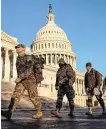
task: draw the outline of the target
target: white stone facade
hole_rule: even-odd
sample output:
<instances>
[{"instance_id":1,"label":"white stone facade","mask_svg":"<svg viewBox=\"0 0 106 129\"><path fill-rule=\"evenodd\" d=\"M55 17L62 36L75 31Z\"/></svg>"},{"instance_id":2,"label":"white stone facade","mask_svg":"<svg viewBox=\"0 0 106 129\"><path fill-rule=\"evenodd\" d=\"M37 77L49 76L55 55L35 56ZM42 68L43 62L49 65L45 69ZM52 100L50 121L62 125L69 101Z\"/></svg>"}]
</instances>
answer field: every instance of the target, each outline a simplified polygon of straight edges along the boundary
<instances>
[{"instance_id":1,"label":"white stone facade","mask_svg":"<svg viewBox=\"0 0 106 129\"><path fill-rule=\"evenodd\" d=\"M75 100L75 104L80 106L85 107L86 105L87 95L86 97L84 86L84 73L77 71L76 66L76 55L72 50L72 44L68 39L64 31L59 27L55 24L54 19L54 14L51 12L49 12L47 16L47 23L44 27L39 30L36 37L31 46L31 52L29 48L27 48L27 53L36 55L41 56L45 58L46 62L43 72L44 80L40 85L38 89L41 96L45 96L56 99L57 91L55 90L55 86L56 72L58 68L58 61L60 58L64 58L64 59L67 63L71 64L73 68L76 72L76 80L74 85L75 95L76 93ZM1 49L2 53L1 57L2 67L2 81L8 81L6 82L12 81L17 77L16 66L15 68L16 59L17 55L14 48L18 43L16 38L9 35L2 31L1 32L1 39L2 45ZM63 101L67 101L66 97ZM106 97L104 97L105 101L106 104ZM94 99L93 102L95 99L94 97Z\"/></svg>"}]
</instances>

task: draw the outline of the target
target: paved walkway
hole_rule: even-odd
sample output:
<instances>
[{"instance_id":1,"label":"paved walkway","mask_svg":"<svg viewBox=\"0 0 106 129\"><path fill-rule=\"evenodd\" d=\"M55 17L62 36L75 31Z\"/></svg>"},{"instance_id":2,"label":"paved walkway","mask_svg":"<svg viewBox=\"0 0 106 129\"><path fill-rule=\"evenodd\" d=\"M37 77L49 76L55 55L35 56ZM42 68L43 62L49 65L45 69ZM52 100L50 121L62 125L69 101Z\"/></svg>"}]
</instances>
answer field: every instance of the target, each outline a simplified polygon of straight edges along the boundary
<instances>
[{"instance_id":1,"label":"paved walkway","mask_svg":"<svg viewBox=\"0 0 106 129\"><path fill-rule=\"evenodd\" d=\"M34 112L35 111L25 110L18 110L15 112L14 113L12 119L8 121L3 117L1 118L1 122L2 128L0 129L105 129L106 127L106 116L101 115L101 111L100 109L94 110L94 112L93 116L87 116L85 115L86 109L76 109L75 112L75 118L71 118L67 116L69 111L65 110L64 112L62 109L61 114L62 118L58 119L51 115L49 110L44 111L44 117L40 120L35 120L31 118Z\"/></svg>"}]
</instances>

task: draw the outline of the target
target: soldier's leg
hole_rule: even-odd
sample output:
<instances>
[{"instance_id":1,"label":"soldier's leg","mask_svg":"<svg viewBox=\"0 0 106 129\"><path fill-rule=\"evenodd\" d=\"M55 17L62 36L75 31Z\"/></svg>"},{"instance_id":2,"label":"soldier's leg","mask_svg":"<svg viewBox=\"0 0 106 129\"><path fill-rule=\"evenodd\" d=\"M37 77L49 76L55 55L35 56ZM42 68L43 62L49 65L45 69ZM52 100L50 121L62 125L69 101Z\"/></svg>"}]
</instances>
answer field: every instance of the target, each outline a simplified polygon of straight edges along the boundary
<instances>
[{"instance_id":1,"label":"soldier's leg","mask_svg":"<svg viewBox=\"0 0 106 129\"><path fill-rule=\"evenodd\" d=\"M92 114L92 110L93 104L92 103L93 93L89 92L88 95L88 103L87 101L88 108L88 112L86 112L86 115L91 115Z\"/></svg>"},{"instance_id":2,"label":"soldier's leg","mask_svg":"<svg viewBox=\"0 0 106 129\"><path fill-rule=\"evenodd\" d=\"M16 86L12 96L11 95L11 100L7 111L1 111L1 115L7 118L8 119L10 119L12 115L12 113L16 108L18 104L20 99L21 99L21 97L23 94L25 90L25 87L21 84L23 83L20 83L16 84Z\"/></svg>"},{"instance_id":3,"label":"soldier's leg","mask_svg":"<svg viewBox=\"0 0 106 129\"><path fill-rule=\"evenodd\" d=\"M60 111L60 110L62 107L63 98L65 94L64 87L60 87L57 94L57 99L56 106L56 110Z\"/></svg>"},{"instance_id":4,"label":"soldier's leg","mask_svg":"<svg viewBox=\"0 0 106 129\"><path fill-rule=\"evenodd\" d=\"M68 115L72 117L75 115L73 115L74 111L74 99L75 95L73 87L66 86L65 89L66 95L68 99L69 102L70 112Z\"/></svg>"},{"instance_id":5,"label":"soldier's leg","mask_svg":"<svg viewBox=\"0 0 106 129\"><path fill-rule=\"evenodd\" d=\"M102 98L102 94L98 95L96 95L96 97L101 106L103 110L103 114L106 114L105 109L105 104Z\"/></svg>"},{"instance_id":6,"label":"soldier's leg","mask_svg":"<svg viewBox=\"0 0 106 129\"><path fill-rule=\"evenodd\" d=\"M29 97L34 106L36 110L36 114L32 117L36 119L39 118L40 118L44 115L43 114L41 110L42 106L40 101L40 97L38 95L37 85L33 83L31 84L28 86L27 85L27 89L29 96Z\"/></svg>"},{"instance_id":7,"label":"soldier's leg","mask_svg":"<svg viewBox=\"0 0 106 129\"><path fill-rule=\"evenodd\" d=\"M58 90L57 96L56 109L55 111L51 111L51 114L55 115L55 116L60 118L61 116L60 117L59 112L62 106L63 98L65 94L64 87L60 87Z\"/></svg>"}]
</instances>

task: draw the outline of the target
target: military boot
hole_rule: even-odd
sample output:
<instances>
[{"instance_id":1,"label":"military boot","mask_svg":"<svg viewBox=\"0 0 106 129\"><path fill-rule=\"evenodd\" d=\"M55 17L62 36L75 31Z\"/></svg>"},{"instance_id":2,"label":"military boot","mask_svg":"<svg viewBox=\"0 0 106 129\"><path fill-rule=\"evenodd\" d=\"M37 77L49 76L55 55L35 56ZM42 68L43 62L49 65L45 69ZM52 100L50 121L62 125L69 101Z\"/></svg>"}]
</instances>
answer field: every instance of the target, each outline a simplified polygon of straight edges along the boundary
<instances>
[{"instance_id":1,"label":"military boot","mask_svg":"<svg viewBox=\"0 0 106 129\"><path fill-rule=\"evenodd\" d=\"M43 116L43 111L42 113L41 109L37 109L36 114L31 117L34 119L41 119Z\"/></svg>"},{"instance_id":2,"label":"military boot","mask_svg":"<svg viewBox=\"0 0 106 129\"><path fill-rule=\"evenodd\" d=\"M105 105L103 99L99 99L101 100L98 100L101 106L103 111L102 114L105 115L106 115Z\"/></svg>"},{"instance_id":3,"label":"military boot","mask_svg":"<svg viewBox=\"0 0 106 129\"><path fill-rule=\"evenodd\" d=\"M12 110L14 103L14 98L11 98L10 104L9 105L8 110L5 111L1 110L1 115L8 119L11 119L12 115Z\"/></svg>"},{"instance_id":4,"label":"military boot","mask_svg":"<svg viewBox=\"0 0 106 129\"><path fill-rule=\"evenodd\" d=\"M71 105L70 108L70 113L67 115L70 116L71 118L75 117L74 112L74 105Z\"/></svg>"},{"instance_id":5,"label":"military boot","mask_svg":"<svg viewBox=\"0 0 106 129\"><path fill-rule=\"evenodd\" d=\"M92 107L89 107L88 112L84 113L87 115L92 115Z\"/></svg>"}]
</instances>

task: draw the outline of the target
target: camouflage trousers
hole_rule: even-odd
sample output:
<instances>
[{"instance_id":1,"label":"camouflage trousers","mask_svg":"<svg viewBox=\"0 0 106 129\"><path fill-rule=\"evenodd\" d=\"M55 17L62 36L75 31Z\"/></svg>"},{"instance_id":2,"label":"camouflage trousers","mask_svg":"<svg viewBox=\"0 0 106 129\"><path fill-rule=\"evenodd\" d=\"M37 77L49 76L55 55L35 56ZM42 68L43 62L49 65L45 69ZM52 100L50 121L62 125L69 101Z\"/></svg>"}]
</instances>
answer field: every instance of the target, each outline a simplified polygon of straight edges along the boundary
<instances>
[{"instance_id":1,"label":"camouflage trousers","mask_svg":"<svg viewBox=\"0 0 106 129\"><path fill-rule=\"evenodd\" d=\"M58 91L57 96L56 109L61 109L64 95L66 95L68 99L70 108L73 109L74 107L74 98L75 96L73 88L68 86L69 85L64 85L66 86L63 85L61 86L60 86Z\"/></svg>"},{"instance_id":2,"label":"camouflage trousers","mask_svg":"<svg viewBox=\"0 0 106 129\"><path fill-rule=\"evenodd\" d=\"M92 89L90 90L89 90L87 94L88 96L88 105L87 103L88 107L92 107L93 106L92 101L94 94L94 90ZM104 102L102 98L102 92L100 91L101 94L99 95L95 95L96 98L102 107L104 107Z\"/></svg>"},{"instance_id":3,"label":"camouflage trousers","mask_svg":"<svg viewBox=\"0 0 106 129\"><path fill-rule=\"evenodd\" d=\"M29 98L33 104L36 110L37 109L41 109L40 97L39 99L38 95L37 86L35 78L30 78L26 80L25 80L20 83L16 84L16 85L15 89L11 98L11 102L9 106L9 110L10 108L12 112L15 110L20 100L23 95L25 90L27 90L29 97Z\"/></svg>"}]
</instances>

